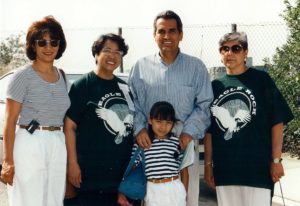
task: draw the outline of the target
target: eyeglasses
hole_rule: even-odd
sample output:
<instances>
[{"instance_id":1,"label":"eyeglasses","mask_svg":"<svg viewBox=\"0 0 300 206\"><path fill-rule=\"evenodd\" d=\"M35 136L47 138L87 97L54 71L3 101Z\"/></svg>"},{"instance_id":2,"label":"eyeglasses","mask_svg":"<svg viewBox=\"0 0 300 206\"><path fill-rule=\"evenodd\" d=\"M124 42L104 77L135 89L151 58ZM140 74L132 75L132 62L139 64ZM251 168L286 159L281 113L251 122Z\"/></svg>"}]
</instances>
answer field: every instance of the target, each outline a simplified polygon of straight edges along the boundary
<instances>
[{"instance_id":1,"label":"eyeglasses","mask_svg":"<svg viewBox=\"0 0 300 206\"><path fill-rule=\"evenodd\" d=\"M240 53L243 49L244 48L240 45L234 45L230 47L228 46L222 46L219 48L219 52L222 54L224 54L230 51L235 54L236 54Z\"/></svg>"},{"instance_id":2,"label":"eyeglasses","mask_svg":"<svg viewBox=\"0 0 300 206\"><path fill-rule=\"evenodd\" d=\"M35 40L38 46L41 47L45 47L47 45L52 45L50 46L55 47L59 46L60 40L47 40L41 39L43 40Z\"/></svg>"},{"instance_id":3,"label":"eyeglasses","mask_svg":"<svg viewBox=\"0 0 300 206\"><path fill-rule=\"evenodd\" d=\"M104 48L100 51L103 52L105 54L113 54L119 56L123 56L124 52L123 51L115 50L115 51L111 49L107 48Z\"/></svg>"}]
</instances>

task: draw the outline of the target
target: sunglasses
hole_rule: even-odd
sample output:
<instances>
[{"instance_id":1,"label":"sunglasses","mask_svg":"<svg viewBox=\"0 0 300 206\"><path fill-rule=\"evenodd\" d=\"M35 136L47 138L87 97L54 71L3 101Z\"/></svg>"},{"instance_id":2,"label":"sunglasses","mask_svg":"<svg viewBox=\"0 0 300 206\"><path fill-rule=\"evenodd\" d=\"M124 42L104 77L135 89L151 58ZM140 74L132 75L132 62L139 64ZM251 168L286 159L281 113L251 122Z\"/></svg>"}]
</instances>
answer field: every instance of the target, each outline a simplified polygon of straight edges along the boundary
<instances>
[{"instance_id":1,"label":"sunglasses","mask_svg":"<svg viewBox=\"0 0 300 206\"><path fill-rule=\"evenodd\" d=\"M55 47L59 46L60 40L47 40L41 39L43 40L35 40L38 46L41 47L45 47L47 45L52 45L50 46Z\"/></svg>"},{"instance_id":2,"label":"sunglasses","mask_svg":"<svg viewBox=\"0 0 300 206\"><path fill-rule=\"evenodd\" d=\"M235 54L236 54L240 53L243 49L244 48L240 45L234 45L230 47L228 46L222 46L219 48L219 52L222 54L224 54L230 51Z\"/></svg>"}]
</instances>

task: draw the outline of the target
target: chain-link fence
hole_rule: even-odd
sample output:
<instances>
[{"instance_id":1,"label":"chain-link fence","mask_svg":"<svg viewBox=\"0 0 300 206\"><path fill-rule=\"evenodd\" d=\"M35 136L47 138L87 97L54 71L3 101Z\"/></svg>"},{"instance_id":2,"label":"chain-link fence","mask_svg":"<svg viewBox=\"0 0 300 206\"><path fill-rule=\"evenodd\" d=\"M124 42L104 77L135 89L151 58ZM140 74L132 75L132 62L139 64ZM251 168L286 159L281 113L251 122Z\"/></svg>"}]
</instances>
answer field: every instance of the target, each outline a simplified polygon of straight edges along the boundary
<instances>
[{"instance_id":1,"label":"chain-link fence","mask_svg":"<svg viewBox=\"0 0 300 206\"><path fill-rule=\"evenodd\" d=\"M58 60L58 66L72 70L90 70L95 66L95 61L92 56L91 47L94 40L101 34L109 32L117 33L121 30L123 36L126 42L129 46L129 53L124 57L123 64L123 71L128 72L136 60L144 56L157 52L158 49L153 37L153 27L144 27L100 28L75 28L71 29L65 28L65 32L68 44L67 49L63 57ZM184 26L183 30L184 34L183 40L180 45L182 51L191 55L196 56L202 59L208 68L217 67L222 66L218 52L218 41L223 34L231 31L231 24L221 25L196 25ZM275 52L277 47L279 47L286 42L288 34L288 30L285 23L275 23L253 24L237 24L237 31L243 31L247 33L249 45L249 64L256 66L264 64L263 59L267 58L271 59ZM1 41L5 35L9 35L2 32Z\"/></svg>"},{"instance_id":2,"label":"chain-link fence","mask_svg":"<svg viewBox=\"0 0 300 206\"><path fill-rule=\"evenodd\" d=\"M208 68L217 67L222 66L218 52L218 42L222 35L231 31L231 24L226 25L200 25L188 26L183 28L184 36L180 46L183 52L196 56L202 59ZM271 59L275 52L277 47L281 46L286 42L288 34L288 29L284 23L264 23L266 24L241 25L237 25L237 31L243 31L247 33L249 45L248 62L249 65L260 66L264 64L263 59L267 58ZM153 28L123 28L122 31L124 37L129 44L130 50L128 57L126 57L127 62L124 64L126 69L138 58L152 53L158 50L153 38Z\"/></svg>"}]
</instances>

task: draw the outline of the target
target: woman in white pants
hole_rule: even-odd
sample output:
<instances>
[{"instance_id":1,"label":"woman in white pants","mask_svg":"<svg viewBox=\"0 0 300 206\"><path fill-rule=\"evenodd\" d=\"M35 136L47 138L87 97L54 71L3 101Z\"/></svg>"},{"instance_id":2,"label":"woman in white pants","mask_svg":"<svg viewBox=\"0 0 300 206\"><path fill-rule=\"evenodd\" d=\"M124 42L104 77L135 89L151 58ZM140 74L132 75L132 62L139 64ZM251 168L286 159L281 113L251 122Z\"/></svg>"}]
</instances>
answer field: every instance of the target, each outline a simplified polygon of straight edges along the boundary
<instances>
[{"instance_id":1,"label":"woman in white pants","mask_svg":"<svg viewBox=\"0 0 300 206\"><path fill-rule=\"evenodd\" d=\"M65 78L63 72L57 69L54 65L54 60L60 58L65 50L66 44L64 33L60 24L51 16L46 16L41 20L32 23L28 30L26 38L26 55L33 62L17 70L14 74L8 85L6 101L6 109L4 127L4 155L3 168L1 174L2 178L8 185L9 206L62 206L65 188L66 168L66 153L65 138L62 130L63 126L63 119L70 104Z\"/></svg>"}]
</instances>

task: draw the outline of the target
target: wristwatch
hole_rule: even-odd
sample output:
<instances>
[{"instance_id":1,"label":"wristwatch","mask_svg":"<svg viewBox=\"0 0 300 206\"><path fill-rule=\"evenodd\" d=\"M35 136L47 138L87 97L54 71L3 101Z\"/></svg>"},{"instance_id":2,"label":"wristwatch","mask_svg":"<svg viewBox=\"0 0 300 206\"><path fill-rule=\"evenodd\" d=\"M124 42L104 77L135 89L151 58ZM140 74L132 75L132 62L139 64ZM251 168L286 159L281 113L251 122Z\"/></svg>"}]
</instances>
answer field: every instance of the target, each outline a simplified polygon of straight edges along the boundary
<instances>
[{"instance_id":1,"label":"wristwatch","mask_svg":"<svg viewBox=\"0 0 300 206\"><path fill-rule=\"evenodd\" d=\"M275 158L271 161L274 163L281 163L282 162L282 158Z\"/></svg>"}]
</instances>

